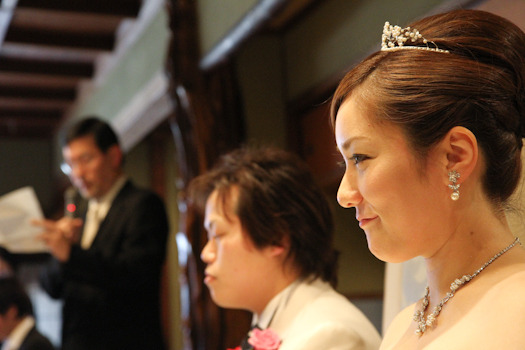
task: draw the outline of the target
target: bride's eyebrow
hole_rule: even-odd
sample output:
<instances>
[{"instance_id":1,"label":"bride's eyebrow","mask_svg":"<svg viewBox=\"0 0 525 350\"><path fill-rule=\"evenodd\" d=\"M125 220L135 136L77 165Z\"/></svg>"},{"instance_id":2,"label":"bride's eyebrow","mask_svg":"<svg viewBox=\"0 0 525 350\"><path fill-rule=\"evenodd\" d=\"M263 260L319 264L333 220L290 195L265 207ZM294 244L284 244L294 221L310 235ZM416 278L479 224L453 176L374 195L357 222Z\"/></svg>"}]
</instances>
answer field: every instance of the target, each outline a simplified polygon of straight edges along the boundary
<instances>
[{"instance_id":1,"label":"bride's eyebrow","mask_svg":"<svg viewBox=\"0 0 525 350\"><path fill-rule=\"evenodd\" d=\"M345 140L341 146L342 151L343 150L347 150L350 148L351 144L355 142L356 141L363 140L367 140L368 138L364 136L354 136L356 137L351 137Z\"/></svg>"}]
</instances>

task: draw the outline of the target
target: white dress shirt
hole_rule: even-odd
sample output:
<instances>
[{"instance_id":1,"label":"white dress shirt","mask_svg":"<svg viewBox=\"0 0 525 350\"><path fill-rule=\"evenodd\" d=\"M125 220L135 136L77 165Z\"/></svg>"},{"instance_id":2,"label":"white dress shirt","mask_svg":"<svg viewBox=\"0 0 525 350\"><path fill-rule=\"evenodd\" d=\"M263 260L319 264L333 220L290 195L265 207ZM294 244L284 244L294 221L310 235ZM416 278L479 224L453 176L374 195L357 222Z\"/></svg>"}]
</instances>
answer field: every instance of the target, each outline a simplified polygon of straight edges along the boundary
<instances>
[{"instance_id":1,"label":"white dress shirt","mask_svg":"<svg viewBox=\"0 0 525 350\"><path fill-rule=\"evenodd\" d=\"M84 249L89 249L96 236L100 224L106 216L115 198L127 181L127 176L121 176L114 184L108 192L101 199L90 199L88 203L88 209L86 215L86 221L81 240L81 247Z\"/></svg>"}]
</instances>

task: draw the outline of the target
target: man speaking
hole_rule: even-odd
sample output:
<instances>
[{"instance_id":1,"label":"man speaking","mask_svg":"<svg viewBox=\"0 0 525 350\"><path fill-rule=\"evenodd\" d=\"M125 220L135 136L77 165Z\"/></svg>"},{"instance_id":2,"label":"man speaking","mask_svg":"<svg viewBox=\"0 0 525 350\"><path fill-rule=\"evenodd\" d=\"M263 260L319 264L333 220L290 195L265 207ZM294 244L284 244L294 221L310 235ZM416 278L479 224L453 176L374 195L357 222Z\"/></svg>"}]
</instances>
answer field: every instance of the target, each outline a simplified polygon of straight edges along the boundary
<instances>
[{"instance_id":1,"label":"man speaking","mask_svg":"<svg viewBox=\"0 0 525 350\"><path fill-rule=\"evenodd\" d=\"M165 349L160 319L160 290L161 272L165 257L168 225L164 204L159 197L150 191L135 187L123 172L123 153L115 133L107 123L95 117L89 117L73 125L63 134L62 149L64 164L73 185L87 202L87 213L79 213L79 218L65 217L57 221L46 220L34 222L44 230L41 236L53 256L51 264L44 269L41 278L42 285L52 298L63 298L62 350Z\"/></svg>"}]
</instances>

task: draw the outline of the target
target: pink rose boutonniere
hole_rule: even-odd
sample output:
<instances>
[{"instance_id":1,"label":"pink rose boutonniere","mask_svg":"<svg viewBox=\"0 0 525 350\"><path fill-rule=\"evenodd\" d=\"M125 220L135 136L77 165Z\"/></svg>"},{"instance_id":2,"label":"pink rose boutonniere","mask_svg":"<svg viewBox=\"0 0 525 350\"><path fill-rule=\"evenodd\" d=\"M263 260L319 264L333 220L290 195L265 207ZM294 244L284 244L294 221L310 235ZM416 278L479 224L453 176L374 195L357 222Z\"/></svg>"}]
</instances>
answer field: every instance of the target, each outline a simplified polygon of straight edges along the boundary
<instances>
[{"instance_id":1,"label":"pink rose boutonniere","mask_svg":"<svg viewBox=\"0 0 525 350\"><path fill-rule=\"evenodd\" d=\"M254 347L254 350L275 350L279 349L281 342L277 333L272 330L268 328L269 329L261 330L256 328L251 331L248 341L248 343Z\"/></svg>"}]
</instances>

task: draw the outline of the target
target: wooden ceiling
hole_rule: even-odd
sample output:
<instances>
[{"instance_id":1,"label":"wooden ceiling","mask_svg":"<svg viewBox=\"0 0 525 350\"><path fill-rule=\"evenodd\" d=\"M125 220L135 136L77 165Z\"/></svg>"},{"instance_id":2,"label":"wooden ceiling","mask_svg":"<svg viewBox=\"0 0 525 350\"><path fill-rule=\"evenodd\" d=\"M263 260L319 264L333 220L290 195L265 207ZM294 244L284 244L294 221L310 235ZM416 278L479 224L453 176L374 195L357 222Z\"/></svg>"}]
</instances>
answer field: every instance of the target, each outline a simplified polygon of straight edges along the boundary
<instances>
[{"instance_id":1,"label":"wooden ceiling","mask_svg":"<svg viewBox=\"0 0 525 350\"><path fill-rule=\"evenodd\" d=\"M137 17L143 0L1 0L0 11L0 137L51 137L67 111L76 99L76 90L80 81L92 78L95 71L95 61L99 54L110 52L114 49L119 27L124 19Z\"/></svg>"},{"instance_id":2,"label":"wooden ceiling","mask_svg":"<svg viewBox=\"0 0 525 350\"><path fill-rule=\"evenodd\" d=\"M95 74L97 58L103 53L111 53L115 48L123 20L136 19L146 0L0 0L0 138L51 138L77 99L77 90L80 82L91 79ZM269 22L262 24L266 29L277 31L285 30L288 25L311 9L313 4L318 4L321 0L275 0L284 4Z\"/></svg>"}]
</instances>

